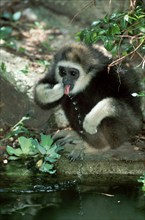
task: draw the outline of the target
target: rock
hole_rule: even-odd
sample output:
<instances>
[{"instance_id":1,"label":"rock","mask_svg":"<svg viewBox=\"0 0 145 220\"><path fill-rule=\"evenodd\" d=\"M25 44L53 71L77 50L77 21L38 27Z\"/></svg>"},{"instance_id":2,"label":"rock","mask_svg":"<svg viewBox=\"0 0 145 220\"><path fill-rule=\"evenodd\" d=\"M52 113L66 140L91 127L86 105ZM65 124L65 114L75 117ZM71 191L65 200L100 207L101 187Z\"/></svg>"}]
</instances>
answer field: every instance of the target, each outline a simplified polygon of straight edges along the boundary
<instances>
[{"instance_id":1,"label":"rock","mask_svg":"<svg viewBox=\"0 0 145 220\"><path fill-rule=\"evenodd\" d=\"M27 120L27 125L31 128L38 128L38 129L42 128L46 126L46 122L52 113L52 111L45 111L41 109L34 103L33 98L33 89L36 82L40 76L30 70L30 72L26 74L22 73L21 71L25 69L25 67L30 65L30 61L24 58L18 57L6 51L1 49L1 57L2 63L4 63L6 67L6 71L0 71L1 96L1 103L0 105L1 109L1 113L0 126L3 127L6 125L11 126L17 123L21 118L27 114L31 114L30 115L32 118L28 121Z\"/></svg>"},{"instance_id":2,"label":"rock","mask_svg":"<svg viewBox=\"0 0 145 220\"><path fill-rule=\"evenodd\" d=\"M1 112L0 127L5 127L5 125L12 126L16 124L22 117L26 115L30 115L31 119L24 123L30 128L35 128L40 129L44 128L49 130L53 129L62 128L68 126L68 122L62 110L58 107L49 111L43 110L37 106L34 102L33 97L33 92L34 86L36 82L42 76L38 73L33 72L31 68L32 63L24 58L18 57L6 51L1 49L1 55L2 63L4 63L6 67L6 71L0 70L1 97L1 105L0 103ZM29 73L25 74L21 71L28 67L28 72Z\"/></svg>"},{"instance_id":3,"label":"rock","mask_svg":"<svg viewBox=\"0 0 145 220\"><path fill-rule=\"evenodd\" d=\"M110 11L115 11L119 9L121 10L119 11L123 11L128 8L129 4L130 3L124 0L122 1L116 0L118 1L113 1L112 0L111 5L108 0L104 1L99 1L93 0L87 1L89 0L70 1L66 0L40 0L34 1L36 0L30 0L35 4L39 4L40 6L40 3L46 7L46 8L50 9L55 12L61 14L68 16L71 20L71 21L75 21L78 20L85 24L91 24L94 20L102 18L108 13L112 12Z\"/></svg>"}]
</instances>

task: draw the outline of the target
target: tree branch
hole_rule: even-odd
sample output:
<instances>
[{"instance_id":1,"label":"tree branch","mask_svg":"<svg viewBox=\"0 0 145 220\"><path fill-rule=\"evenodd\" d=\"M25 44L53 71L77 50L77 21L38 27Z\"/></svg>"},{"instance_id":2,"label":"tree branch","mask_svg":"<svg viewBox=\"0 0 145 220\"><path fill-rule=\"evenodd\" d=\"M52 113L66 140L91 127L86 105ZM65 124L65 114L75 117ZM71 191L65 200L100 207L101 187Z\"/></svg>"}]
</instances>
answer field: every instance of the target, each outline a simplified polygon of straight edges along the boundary
<instances>
[{"instance_id":1,"label":"tree branch","mask_svg":"<svg viewBox=\"0 0 145 220\"><path fill-rule=\"evenodd\" d=\"M135 49L128 54L121 57L115 60L110 64L108 66L108 72L112 66L116 65L127 57L131 55L137 51L145 41L145 38Z\"/></svg>"}]
</instances>

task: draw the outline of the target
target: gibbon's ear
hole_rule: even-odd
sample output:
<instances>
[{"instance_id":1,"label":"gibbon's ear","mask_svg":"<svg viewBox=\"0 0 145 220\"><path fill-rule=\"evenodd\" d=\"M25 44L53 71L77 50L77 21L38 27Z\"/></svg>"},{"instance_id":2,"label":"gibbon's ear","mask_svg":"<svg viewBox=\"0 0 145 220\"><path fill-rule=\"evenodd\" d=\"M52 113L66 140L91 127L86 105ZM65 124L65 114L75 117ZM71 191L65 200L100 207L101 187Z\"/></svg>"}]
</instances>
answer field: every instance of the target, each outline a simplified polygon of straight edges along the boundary
<instances>
[{"instance_id":1,"label":"gibbon's ear","mask_svg":"<svg viewBox=\"0 0 145 220\"><path fill-rule=\"evenodd\" d=\"M98 72L103 70L107 68L108 66L112 61L112 54L106 50L103 46L99 45L94 45L92 46L91 47L92 52L93 56L93 59L90 59L90 64L91 64L88 69L88 72Z\"/></svg>"},{"instance_id":2,"label":"gibbon's ear","mask_svg":"<svg viewBox=\"0 0 145 220\"><path fill-rule=\"evenodd\" d=\"M106 61L106 62L100 62L99 64L95 64L90 66L89 67L87 71L87 74L94 76L93 77L98 73L104 71L106 71L108 67L108 66L110 63L110 62L107 58ZM104 61L105 61L105 59L103 60Z\"/></svg>"},{"instance_id":3,"label":"gibbon's ear","mask_svg":"<svg viewBox=\"0 0 145 220\"><path fill-rule=\"evenodd\" d=\"M98 65L97 64L95 65L91 65L88 69L87 73L91 73L93 76L97 71L98 73L97 68L98 70Z\"/></svg>"}]
</instances>

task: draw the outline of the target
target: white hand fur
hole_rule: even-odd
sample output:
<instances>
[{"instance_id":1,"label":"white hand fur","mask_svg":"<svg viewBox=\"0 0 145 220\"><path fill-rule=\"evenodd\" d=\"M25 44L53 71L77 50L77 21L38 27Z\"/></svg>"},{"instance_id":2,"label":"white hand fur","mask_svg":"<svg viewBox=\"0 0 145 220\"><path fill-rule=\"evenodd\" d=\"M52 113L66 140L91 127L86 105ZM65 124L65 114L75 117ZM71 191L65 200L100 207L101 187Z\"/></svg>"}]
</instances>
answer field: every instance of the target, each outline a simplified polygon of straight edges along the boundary
<instances>
[{"instance_id":1,"label":"white hand fur","mask_svg":"<svg viewBox=\"0 0 145 220\"><path fill-rule=\"evenodd\" d=\"M93 118L91 114L87 114L85 118L83 123L83 127L85 131L91 134L93 134L97 133L97 127L96 120L93 120Z\"/></svg>"},{"instance_id":2,"label":"white hand fur","mask_svg":"<svg viewBox=\"0 0 145 220\"><path fill-rule=\"evenodd\" d=\"M41 83L43 84L38 84L36 87L36 93L37 99L40 103L44 104L51 103L60 99L64 94L64 89L62 84L60 83L56 84L53 88L50 88L48 84L45 84Z\"/></svg>"},{"instance_id":3,"label":"white hand fur","mask_svg":"<svg viewBox=\"0 0 145 220\"><path fill-rule=\"evenodd\" d=\"M97 103L97 104L86 116L84 119L83 126L84 130L89 133L92 134L98 133L97 132L97 128L103 119L107 117L111 117L116 115L116 109L114 103L115 103L115 99L111 98L106 98Z\"/></svg>"}]
</instances>

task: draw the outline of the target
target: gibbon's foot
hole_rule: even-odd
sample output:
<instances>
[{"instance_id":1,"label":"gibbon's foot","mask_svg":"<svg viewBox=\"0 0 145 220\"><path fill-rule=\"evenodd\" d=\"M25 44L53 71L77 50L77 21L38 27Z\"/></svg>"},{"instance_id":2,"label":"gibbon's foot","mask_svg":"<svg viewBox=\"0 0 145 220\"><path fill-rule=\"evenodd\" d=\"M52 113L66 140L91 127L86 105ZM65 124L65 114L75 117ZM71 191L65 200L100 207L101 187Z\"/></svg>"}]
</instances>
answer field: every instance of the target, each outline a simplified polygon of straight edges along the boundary
<instances>
[{"instance_id":1,"label":"gibbon's foot","mask_svg":"<svg viewBox=\"0 0 145 220\"><path fill-rule=\"evenodd\" d=\"M73 146L73 148L68 155L67 155L70 160L72 161L79 160L83 160L84 158L84 154L85 156L84 151L85 150L84 146L83 146L79 144L75 144L77 145Z\"/></svg>"},{"instance_id":2,"label":"gibbon's foot","mask_svg":"<svg viewBox=\"0 0 145 220\"><path fill-rule=\"evenodd\" d=\"M79 159L83 159L85 147L84 144L84 142L76 132L72 130L63 130L53 136L54 144L55 142L58 146L62 146L63 148L64 155L70 159L72 161Z\"/></svg>"},{"instance_id":3,"label":"gibbon's foot","mask_svg":"<svg viewBox=\"0 0 145 220\"><path fill-rule=\"evenodd\" d=\"M79 159L81 159L82 161L84 154L84 149L86 148L82 147L83 145L83 141L81 140L75 140L71 137L67 138L68 137L65 137L60 139L55 143L59 146L62 146L64 155L72 161Z\"/></svg>"},{"instance_id":4,"label":"gibbon's foot","mask_svg":"<svg viewBox=\"0 0 145 220\"><path fill-rule=\"evenodd\" d=\"M104 152L108 151L110 149L107 145L106 148L102 149L97 149L90 146L86 143L87 142L82 141L80 143L73 145L68 145L66 144L64 148L64 154L66 154L68 158L72 161L79 160L93 160L97 158L103 158Z\"/></svg>"},{"instance_id":5,"label":"gibbon's foot","mask_svg":"<svg viewBox=\"0 0 145 220\"><path fill-rule=\"evenodd\" d=\"M54 134L52 138L53 138L54 142L55 143L59 146L63 146L67 144L73 145L77 144L82 141L76 132L72 130L71 131L69 130L63 130L59 132L55 134Z\"/></svg>"}]
</instances>

